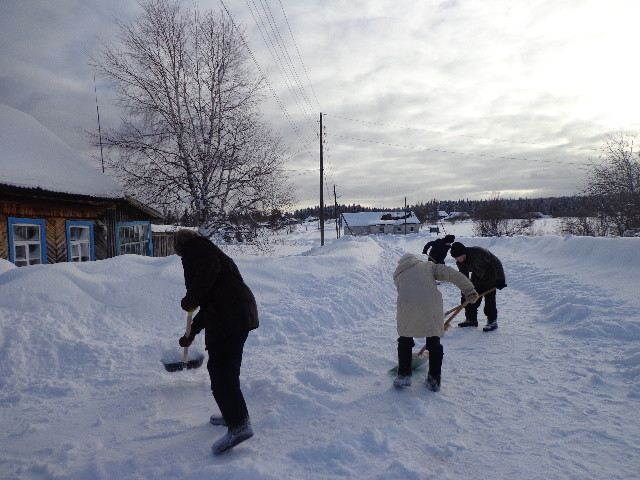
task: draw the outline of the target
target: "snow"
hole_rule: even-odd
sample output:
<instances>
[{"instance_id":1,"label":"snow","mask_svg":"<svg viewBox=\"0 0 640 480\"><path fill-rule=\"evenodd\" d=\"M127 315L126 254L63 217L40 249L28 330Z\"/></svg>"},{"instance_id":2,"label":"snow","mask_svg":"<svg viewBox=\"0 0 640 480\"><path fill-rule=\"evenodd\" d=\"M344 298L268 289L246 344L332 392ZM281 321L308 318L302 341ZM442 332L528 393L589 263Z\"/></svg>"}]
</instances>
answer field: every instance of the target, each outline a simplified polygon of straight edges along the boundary
<instances>
[{"instance_id":1,"label":"snow","mask_svg":"<svg viewBox=\"0 0 640 480\"><path fill-rule=\"evenodd\" d=\"M84 195L101 198L122 198L124 194L121 188L113 179L93 168L58 137L32 117L6 105L0 103L0 184L29 188L38 188L54 192Z\"/></svg>"},{"instance_id":2,"label":"snow","mask_svg":"<svg viewBox=\"0 0 640 480\"><path fill-rule=\"evenodd\" d=\"M388 373L396 358L395 295L391 272L404 252L420 253L429 233L332 238L321 248L316 229L281 236L272 254L260 256L240 247L228 248L258 300L262 326L250 334L245 350L241 379L256 435L224 456L211 457L210 446L226 429L208 424L209 414L218 413L209 391L206 368L167 374L159 361L164 352L176 347L186 319L178 304L185 290L179 257L151 258L129 255L96 262L8 268L0 264L0 478L41 479L183 478L250 479L348 478L369 479L633 479L640 470L640 327L638 285L640 281L640 239L544 236L504 238L472 238L464 235L465 224L457 222L455 235L465 244L486 246L503 260L509 286L498 294L499 330L487 334L478 329L452 329L445 335L442 391L433 394L423 386L424 371L416 373L412 387L397 392ZM459 302L459 293L450 285L441 285L447 309ZM202 334L194 347L204 350Z\"/></svg>"}]
</instances>

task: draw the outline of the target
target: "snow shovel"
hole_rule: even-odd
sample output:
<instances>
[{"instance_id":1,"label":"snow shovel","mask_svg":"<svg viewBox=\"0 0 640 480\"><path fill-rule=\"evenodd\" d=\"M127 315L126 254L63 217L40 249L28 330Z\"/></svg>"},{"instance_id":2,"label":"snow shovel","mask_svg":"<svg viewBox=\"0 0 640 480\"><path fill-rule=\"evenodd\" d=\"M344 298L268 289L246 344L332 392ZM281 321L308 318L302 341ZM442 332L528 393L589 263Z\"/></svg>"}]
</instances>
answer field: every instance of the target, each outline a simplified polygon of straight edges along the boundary
<instances>
[{"instance_id":1,"label":"snow shovel","mask_svg":"<svg viewBox=\"0 0 640 480\"><path fill-rule=\"evenodd\" d=\"M445 312L445 316L451 314L444 322L444 330L446 331L450 328L450 324L453 319L457 316L459 312L463 310L465 306L470 302L465 301L457 306ZM479 299L492 292L496 290L496 286L479 295Z\"/></svg>"},{"instance_id":2,"label":"snow shovel","mask_svg":"<svg viewBox=\"0 0 640 480\"><path fill-rule=\"evenodd\" d=\"M184 369L195 369L202 366L204 358L204 354L193 350L189 356L189 347L183 347L182 358L176 358L176 355L171 352L163 356L162 361L166 370L170 372L180 371ZM191 332L192 320L193 311L189 311L187 314L185 336L189 336Z\"/></svg>"},{"instance_id":3,"label":"snow shovel","mask_svg":"<svg viewBox=\"0 0 640 480\"><path fill-rule=\"evenodd\" d=\"M412 353L412 359L411 366L412 370L417 370L424 366L428 360L428 356L429 352L426 349L426 345L417 353ZM398 365L394 366L396 367L391 368L388 372L390 374L397 374L398 370Z\"/></svg>"}]
</instances>

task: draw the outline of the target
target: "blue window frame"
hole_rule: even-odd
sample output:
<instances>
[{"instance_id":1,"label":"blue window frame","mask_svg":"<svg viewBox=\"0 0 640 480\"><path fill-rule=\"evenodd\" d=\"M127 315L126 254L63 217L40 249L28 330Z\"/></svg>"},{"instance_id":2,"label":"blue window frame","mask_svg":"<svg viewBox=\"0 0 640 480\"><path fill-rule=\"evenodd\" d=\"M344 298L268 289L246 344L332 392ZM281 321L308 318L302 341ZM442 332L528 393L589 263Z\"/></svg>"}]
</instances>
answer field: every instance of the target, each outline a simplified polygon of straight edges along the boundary
<instances>
[{"instance_id":1,"label":"blue window frame","mask_svg":"<svg viewBox=\"0 0 640 480\"><path fill-rule=\"evenodd\" d=\"M67 220L66 225L67 251L67 261L72 262L79 262L95 260L94 222L89 221Z\"/></svg>"},{"instance_id":2,"label":"blue window frame","mask_svg":"<svg viewBox=\"0 0 640 480\"><path fill-rule=\"evenodd\" d=\"M8 234L9 260L17 266L24 266L47 263L46 232L46 224L44 219L8 217Z\"/></svg>"},{"instance_id":3,"label":"blue window frame","mask_svg":"<svg viewBox=\"0 0 640 480\"><path fill-rule=\"evenodd\" d=\"M153 252L151 225L150 221L132 221L128 222L118 222L116 225L116 250L118 255L127 254L136 254L148 256L152 256Z\"/></svg>"}]
</instances>

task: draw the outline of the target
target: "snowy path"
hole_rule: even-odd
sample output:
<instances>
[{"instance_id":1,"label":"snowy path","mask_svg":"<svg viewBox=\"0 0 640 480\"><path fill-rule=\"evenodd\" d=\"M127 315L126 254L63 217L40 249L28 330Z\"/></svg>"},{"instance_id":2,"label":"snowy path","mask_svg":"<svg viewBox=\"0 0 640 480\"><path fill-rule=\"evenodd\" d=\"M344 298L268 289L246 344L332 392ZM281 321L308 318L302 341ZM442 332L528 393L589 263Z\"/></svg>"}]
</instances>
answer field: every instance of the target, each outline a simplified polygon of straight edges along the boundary
<instances>
[{"instance_id":1,"label":"snowy path","mask_svg":"<svg viewBox=\"0 0 640 480\"><path fill-rule=\"evenodd\" d=\"M623 288L603 291L592 283L577 281L573 270L525 256L509 242L489 245L507 266L509 287L498 294L500 329L487 335L479 329L452 329L444 338L443 390L435 395L423 386L424 371L416 373L412 388L395 391L387 371L395 362L395 297L391 274L402 251L421 251L424 238L377 237L372 239L351 239L289 257L239 259L239 264L260 302L262 325L247 343L242 380L257 436L222 458L212 458L208 447L225 429L208 425L208 415L214 412L205 369L168 375L159 368L153 343L176 327L168 320L158 320L181 292L179 264L134 260L150 270L126 283L99 281L66 312L63 305L42 304L64 328L80 336L87 333L62 317L110 318L97 330L101 338L134 335L135 349L119 345L110 357L91 356L93 339L80 343L75 363L94 362L102 368L66 372L53 368L54 378L41 365L22 386L15 381L17 367L6 366L10 380L0 398L0 478L45 479L177 478L296 479L300 478L437 479L633 479L640 470L640 420L636 412L640 391L640 327L637 297L625 296ZM3 348L22 339L7 328L14 321L37 321L24 313L21 280L35 273L24 269L12 284L0 284L12 293L12 303L1 302ZM74 351L44 331L16 364L28 366L28 355L56 361L73 359ZM149 276L158 282L145 287L164 301L124 309L133 287ZM120 319L132 315L147 329L126 331ZM457 304L458 296L450 285L443 288L446 306ZM51 298L64 298L64 282L51 284Z\"/></svg>"}]
</instances>

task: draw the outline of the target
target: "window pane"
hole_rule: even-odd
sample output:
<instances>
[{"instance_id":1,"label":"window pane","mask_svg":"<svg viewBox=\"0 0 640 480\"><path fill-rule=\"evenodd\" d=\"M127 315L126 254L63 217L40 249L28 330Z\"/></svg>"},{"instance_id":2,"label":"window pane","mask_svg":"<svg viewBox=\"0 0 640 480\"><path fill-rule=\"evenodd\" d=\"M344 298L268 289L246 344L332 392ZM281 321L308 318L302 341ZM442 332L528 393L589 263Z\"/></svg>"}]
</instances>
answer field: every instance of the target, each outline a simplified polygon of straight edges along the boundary
<instances>
[{"instance_id":1,"label":"window pane","mask_svg":"<svg viewBox=\"0 0 640 480\"><path fill-rule=\"evenodd\" d=\"M89 240L89 227L71 227L70 230L70 236L72 241L81 240Z\"/></svg>"},{"instance_id":2,"label":"window pane","mask_svg":"<svg viewBox=\"0 0 640 480\"><path fill-rule=\"evenodd\" d=\"M13 225L14 239L16 241L39 241L39 237L40 227L36 225L35 226L29 225Z\"/></svg>"},{"instance_id":3,"label":"window pane","mask_svg":"<svg viewBox=\"0 0 640 480\"><path fill-rule=\"evenodd\" d=\"M85 242L80 245L81 261L88 261L90 260L89 249L89 244Z\"/></svg>"},{"instance_id":4,"label":"window pane","mask_svg":"<svg viewBox=\"0 0 640 480\"><path fill-rule=\"evenodd\" d=\"M16 245L15 248L15 256L16 264L18 264L18 261L26 261L27 257L27 249L26 245Z\"/></svg>"},{"instance_id":5,"label":"window pane","mask_svg":"<svg viewBox=\"0 0 640 480\"><path fill-rule=\"evenodd\" d=\"M39 260L41 257L41 252L40 245L38 244L29 244L29 255L30 263L33 264L35 260Z\"/></svg>"},{"instance_id":6,"label":"window pane","mask_svg":"<svg viewBox=\"0 0 640 480\"><path fill-rule=\"evenodd\" d=\"M15 265L19 267L23 266L27 266L28 264L26 260L16 260Z\"/></svg>"},{"instance_id":7,"label":"window pane","mask_svg":"<svg viewBox=\"0 0 640 480\"><path fill-rule=\"evenodd\" d=\"M27 239L30 241L38 241L40 240L39 235L40 227L38 226L27 226Z\"/></svg>"}]
</instances>

